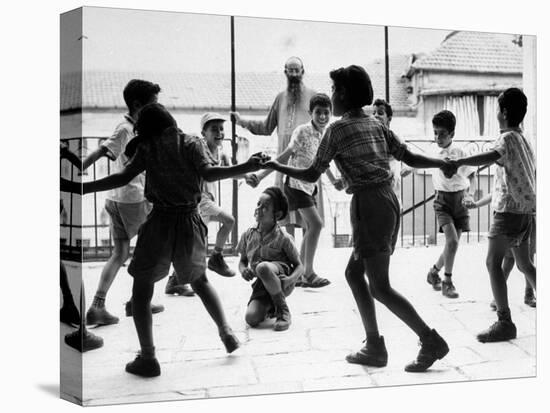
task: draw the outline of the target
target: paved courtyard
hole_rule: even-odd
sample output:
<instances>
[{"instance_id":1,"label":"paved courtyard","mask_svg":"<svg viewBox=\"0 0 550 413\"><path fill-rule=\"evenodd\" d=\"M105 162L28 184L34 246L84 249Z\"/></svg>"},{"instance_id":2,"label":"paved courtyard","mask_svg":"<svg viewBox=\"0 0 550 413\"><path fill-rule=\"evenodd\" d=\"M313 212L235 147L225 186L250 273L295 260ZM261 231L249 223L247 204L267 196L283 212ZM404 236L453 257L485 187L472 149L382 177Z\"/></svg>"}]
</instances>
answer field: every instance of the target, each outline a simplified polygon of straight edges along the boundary
<instances>
[{"instance_id":1,"label":"paved courtyard","mask_svg":"<svg viewBox=\"0 0 550 413\"><path fill-rule=\"evenodd\" d=\"M254 330L244 323L244 311L250 292L249 284L238 276L230 280L209 272L208 276L220 295L229 321L243 346L231 355L226 354L214 325L197 297L164 296L165 279L157 284L154 301L165 306L165 311L154 316L154 332L162 376L146 380L126 373L123 366L134 357L139 347L132 319L125 317L123 304L130 296L131 278L123 267L113 285L107 299L107 308L121 319L117 325L96 328L91 331L104 338L104 347L82 355L83 405L98 405L150 401L173 400L386 386L536 376L536 310L523 304L523 277L515 268L509 279L510 306L518 331L517 339L505 343L482 344L476 341L475 334L490 325L496 317L489 307L491 292L484 264L487 244L461 245L455 266L455 283L461 298L451 300L432 290L425 280L425 273L440 251L440 247L399 248L392 259L391 276L392 285L410 299L422 317L446 339L451 352L424 374L405 373L402 367L417 355L418 338L382 305L377 306L380 330L385 337L389 355L388 365L382 369L349 364L344 360L346 354L361 347L364 336L359 316L343 274L351 249L320 248L316 262L317 273L332 280L330 286L318 290L297 288L288 300L293 319L292 327L287 332L273 332L271 321ZM88 263L84 270L87 303L91 302L103 263ZM77 367L81 354L66 346L60 361ZM62 389L80 385L80 381L61 375ZM72 329L63 325L60 330L61 338ZM236 269L237 257L228 257L229 264ZM69 264L70 274L76 270Z\"/></svg>"}]
</instances>

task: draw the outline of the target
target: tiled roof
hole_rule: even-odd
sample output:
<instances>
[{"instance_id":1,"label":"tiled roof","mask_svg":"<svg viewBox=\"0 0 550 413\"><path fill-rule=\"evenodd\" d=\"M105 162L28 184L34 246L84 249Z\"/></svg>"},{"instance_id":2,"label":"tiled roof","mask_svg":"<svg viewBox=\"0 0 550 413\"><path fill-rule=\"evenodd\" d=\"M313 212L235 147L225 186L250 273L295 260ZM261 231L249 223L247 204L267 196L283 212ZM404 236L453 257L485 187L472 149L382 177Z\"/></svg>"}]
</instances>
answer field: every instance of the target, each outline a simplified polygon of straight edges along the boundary
<instances>
[{"instance_id":1,"label":"tiled roof","mask_svg":"<svg viewBox=\"0 0 550 413\"><path fill-rule=\"evenodd\" d=\"M87 109L93 108L108 109L125 108L122 91L126 83L133 78L143 78L159 84L163 90L158 100L169 108L186 109L228 109L231 103L231 79L229 73L171 73L91 71L83 73L82 108ZM236 104L238 109L257 109L264 110L270 107L276 95L286 84L283 71L267 73L236 73ZM408 56L397 56L390 59L390 101L396 109L407 106L407 98L405 80L400 78L407 66ZM74 72L61 76L61 111L80 109L80 78ZM376 97L384 97L385 87L383 60L373 62L364 67L371 76ZM304 83L310 88L329 94L331 82L328 74L311 73L305 72Z\"/></svg>"},{"instance_id":2,"label":"tiled roof","mask_svg":"<svg viewBox=\"0 0 550 413\"><path fill-rule=\"evenodd\" d=\"M523 69L522 49L511 42L511 35L478 32L460 31L451 34L444 40L439 48L413 63L413 69L458 71L492 73L521 73Z\"/></svg>"}]
</instances>

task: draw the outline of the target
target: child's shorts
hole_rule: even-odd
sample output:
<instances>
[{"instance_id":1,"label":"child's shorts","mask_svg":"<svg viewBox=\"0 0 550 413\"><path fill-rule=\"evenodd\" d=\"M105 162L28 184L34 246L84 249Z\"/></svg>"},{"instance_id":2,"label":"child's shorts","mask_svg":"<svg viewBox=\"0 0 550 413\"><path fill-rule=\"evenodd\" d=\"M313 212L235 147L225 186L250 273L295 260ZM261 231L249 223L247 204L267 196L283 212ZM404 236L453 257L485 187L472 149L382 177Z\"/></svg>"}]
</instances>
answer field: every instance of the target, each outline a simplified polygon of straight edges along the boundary
<instances>
[{"instance_id":1,"label":"child's shorts","mask_svg":"<svg viewBox=\"0 0 550 413\"><path fill-rule=\"evenodd\" d=\"M206 273L206 246L207 228L195 207L192 211L184 208L167 208L155 206L145 222L140 228L137 241L132 260L127 271L135 278L145 278L151 281L155 282L167 276L172 263L178 276L178 284L192 283Z\"/></svg>"},{"instance_id":2,"label":"child's shorts","mask_svg":"<svg viewBox=\"0 0 550 413\"><path fill-rule=\"evenodd\" d=\"M140 227L145 221L151 209L151 204L146 200L136 203L123 203L114 201L107 199L105 202L105 209L110 217L110 221L111 235L113 239L123 239L130 240L137 234Z\"/></svg>"},{"instance_id":3,"label":"child's shorts","mask_svg":"<svg viewBox=\"0 0 550 413\"><path fill-rule=\"evenodd\" d=\"M259 300L263 302L267 305L272 305L273 303L270 295L266 289L262 281L258 278L252 283L252 293L250 298L249 303L254 300ZM291 274L291 269L287 263L276 261L272 261L269 263L275 264L278 271L276 275L280 278L282 276L287 276ZM289 296L295 288L295 282L290 281L287 278L281 279L281 285L282 291L285 297Z\"/></svg>"},{"instance_id":4,"label":"child's shorts","mask_svg":"<svg viewBox=\"0 0 550 413\"><path fill-rule=\"evenodd\" d=\"M224 210L213 200L210 197L203 195L199 204L199 212L205 223L208 224L212 217L216 217L220 215Z\"/></svg>"},{"instance_id":5,"label":"child's shorts","mask_svg":"<svg viewBox=\"0 0 550 413\"><path fill-rule=\"evenodd\" d=\"M369 257L381 253L387 253L392 254L395 248L400 224L400 207L396 196L390 184L365 188L353 194L350 207L350 215L354 253L356 259Z\"/></svg>"},{"instance_id":6,"label":"child's shorts","mask_svg":"<svg viewBox=\"0 0 550 413\"><path fill-rule=\"evenodd\" d=\"M454 192L436 191L436 196L433 204L435 212L439 225L439 232L443 232L443 226L449 224L453 224L457 230L461 230L463 232L470 232L469 217L469 210L461 203L463 202L465 190Z\"/></svg>"},{"instance_id":7,"label":"child's shorts","mask_svg":"<svg viewBox=\"0 0 550 413\"><path fill-rule=\"evenodd\" d=\"M317 186L314 191L312 196L301 190L290 187L287 180L284 185L283 189L284 193L288 200L289 207L289 211L295 211L295 210L317 206L316 198L317 190Z\"/></svg>"},{"instance_id":8,"label":"child's shorts","mask_svg":"<svg viewBox=\"0 0 550 413\"><path fill-rule=\"evenodd\" d=\"M506 238L510 243L510 247L517 247L524 243L529 241L533 226L533 216L529 214L518 214L502 212L493 212L493 222L490 228L488 238Z\"/></svg>"}]
</instances>

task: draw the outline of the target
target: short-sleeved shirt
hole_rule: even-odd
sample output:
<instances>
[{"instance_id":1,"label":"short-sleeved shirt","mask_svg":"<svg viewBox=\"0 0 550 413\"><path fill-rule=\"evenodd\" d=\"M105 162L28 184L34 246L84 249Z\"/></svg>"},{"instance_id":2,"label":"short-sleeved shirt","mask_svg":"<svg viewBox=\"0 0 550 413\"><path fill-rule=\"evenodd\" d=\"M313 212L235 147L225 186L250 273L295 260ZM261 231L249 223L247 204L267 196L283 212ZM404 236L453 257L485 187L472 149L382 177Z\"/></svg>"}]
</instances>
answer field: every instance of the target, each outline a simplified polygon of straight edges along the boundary
<instances>
[{"instance_id":1,"label":"short-sleeved shirt","mask_svg":"<svg viewBox=\"0 0 550 413\"><path fill-rule=\"evenodd\" d=\"M312 122L307 122L309 123L298 126L294 131L288 146L293 151L290 159L289 160L289 165L293 167L304 168L309 168L311 165L321 141L322 135L314 126ZM300 190L310 195L314 193L316 185L315 183L311 183L289 177L289 187Z\"/></svg>"},{"instance_id":2,"label":"short-sleeved shirt","mask_svg":"<svg viewBox=\"0 0 550 413\"><path fill-rule=\"evenodd\" d=\"M196 208L201 198L202 179L199 174L200 170L210 164L199 138L185 134L174 128L165 131L163 135L149 142L141 143L137 148L136 153L128 165L133 168L146 171L145 196L154 206Z\"/></svg>"},{"instance_id":3,"label":"short-sleeved shirt","mask_svg":"<svg viewBox=\"0 0 550 413\"><path fill-rule=\"evenodd\" d=\"M113 163L112 173L121 172L128 161L124 151L128 142L134 138L134 120L126 113L123 121L116 127L111 137L101 144L107 151L107 155ZM106 198L113 201L124 203L138 203L144 200L144 193L145 177L143 173L135 177L125 186L113 189L108 192Z\"/></svg>"},{"instance_id":4,"label":"short-sleeved shirt","mask_svg":"<svg viewBox=\"0 0 550 413\"><path fill-rule=\"evenodd\" d=\"M531 146L518 127L501 130L501 134L494 144L493 150L497 151L502 156L497 160L492 201L493 211L521 214L533 214L536 210L536 173L534 153Z\"/></svg>"},{"instance_id":5,"label":"short-sleeved shirt","mask_svg":"<svg viewBox=\"0 0 550 413\"><path fill-rule=\"evenodd\" d=\"M217 157L211 152L205 139L200 139L202 146L203 144L205 154L211 166L219 166L224 164L223 159L223 152L221 146L218 150ZM202 187L202 196L207 197L211 199L211 201L216 201L216 195L218 191L218 184L216 180L211 182L204 180Z\"/></svg>"},{"instance_id":6,"label":"short-sleeved shirt","mask_svg":"<svg viewBox=\"0 0 550 413\"><path fill-rule=\"evenodd\" d=\"M346 192L353 193L365 188L385 184L391 184L394 178L389 164L391 155L397 160L401 160L406 147L397 136L373 116L365 113L362 109L348 112L339 120L328 126L311 166L321 174L329 167L330 161L334 159L335 163L347 185Z\"/></svg>"},{"instance_id":7,"label":"short-sleeved shirt","mask_svg":"<svg viewBox=\"0 0 550 413\"><path fill-rule=\"evenodd\" d=\"M300 255L298 250L291 235L285 232L276 224L270 232L266 234L262 234L257 226L250 228L242 235L237 248L238 253L242 256L246 256L251 269L255 271L256 267L259 263L267 261L270 262L276 261L285 263L293 270L300 261Z\"/></svg>"},{"instance_id":8,"label":"short-sleeved shirt","mask_svg":"<svg viewBox=\"0 0 550 413\"><path fill-rule=\"evenodd\" d=\"M441 169L433 169L431 172L434 189L438 191L451 192L455 192L462 191L469 188L470 185L469 176L475 172L476 168L471 166L461 166L451 178L446 177ZM445 148L436 147L436 148L433 152L434 157L441 159L449 158L454 160L468 156L467 153L459 146L452 141L451 144Z\"/></svg>"}]
</instances>

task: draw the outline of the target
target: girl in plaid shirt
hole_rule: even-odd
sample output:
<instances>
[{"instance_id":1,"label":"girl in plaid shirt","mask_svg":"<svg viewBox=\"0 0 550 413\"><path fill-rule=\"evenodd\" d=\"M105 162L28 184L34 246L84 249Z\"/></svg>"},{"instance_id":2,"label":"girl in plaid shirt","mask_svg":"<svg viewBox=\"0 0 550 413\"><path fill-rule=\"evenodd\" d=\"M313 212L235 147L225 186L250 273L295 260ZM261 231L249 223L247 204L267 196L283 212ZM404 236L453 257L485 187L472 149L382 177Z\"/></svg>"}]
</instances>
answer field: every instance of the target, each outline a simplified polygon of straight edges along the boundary
<instances>
[{"instance_id":1,"label":"girl in plaid shirt","mask_svg":"<svg viewBox=\"0 0 550 413\"><path fill-rule=\"evenodd\" d=\"M405 367L405 371L416 372L426 371L436 360L445 356L449 350L447 344L439 334L425 323L408 300L391 287L389 279L389 262L396 243L399 226L400 206L391 185L393 177L389 164L391 156L413 167L431 168L438 167L452 175L457 169L447 161L414 154L388 129L371 115L365 113L361 107L372 104L373 96L372 84L368 75L362 67L354 65L329 72L333 83L332 101L334 114L343 117L327 128L312 165L308 168L296 168L280 164L272 160L264 165L295 178L314 183L329 166L330 161L334 160L344 179L348 184L346 191L352 195L350 218L353 232L354 250L345 272L347 281L351 289L360 313L367 337L365 346L357 352L346 356L348 362L374 366L386 366L387 354L383 337L379 335L373 298L383 303L420 337L421 349L416 359Z\"/></svg>"}]
</instances>

